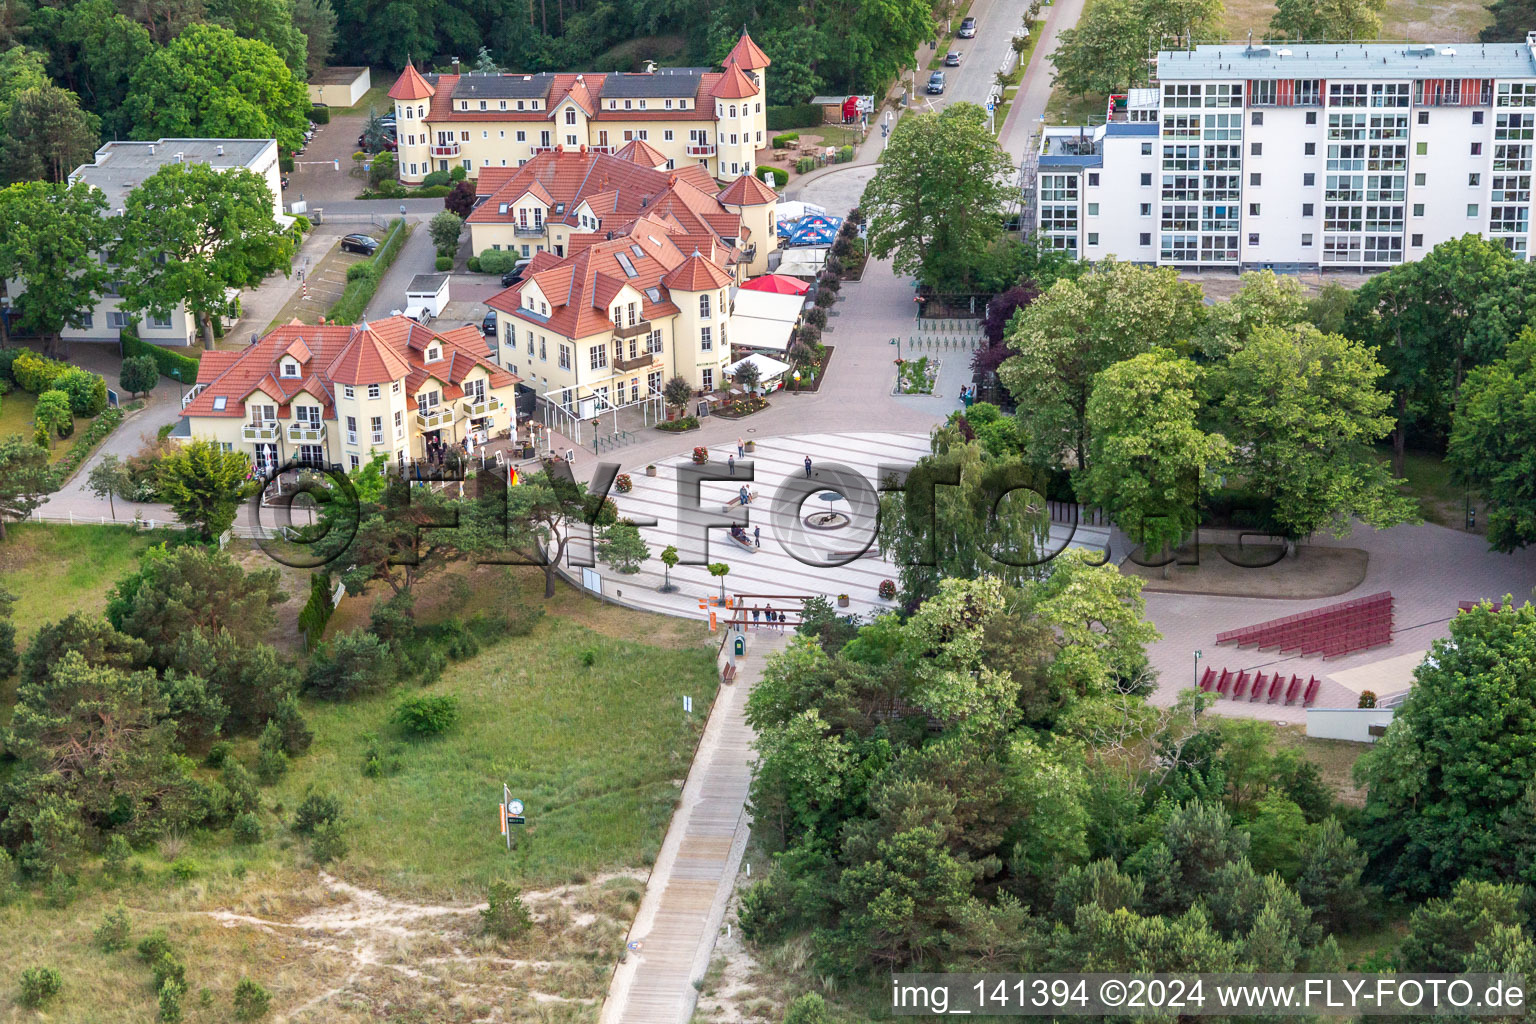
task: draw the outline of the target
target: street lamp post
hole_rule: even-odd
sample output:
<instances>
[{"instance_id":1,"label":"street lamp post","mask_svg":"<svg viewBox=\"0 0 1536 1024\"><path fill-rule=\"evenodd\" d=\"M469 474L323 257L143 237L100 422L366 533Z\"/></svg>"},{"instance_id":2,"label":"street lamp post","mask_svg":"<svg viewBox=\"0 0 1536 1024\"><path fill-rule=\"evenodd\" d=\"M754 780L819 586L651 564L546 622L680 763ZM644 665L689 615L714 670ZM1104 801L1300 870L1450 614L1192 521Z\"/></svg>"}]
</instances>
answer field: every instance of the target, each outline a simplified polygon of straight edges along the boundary
<instances>
[{"instance_id":1,"label":"street lamp post","mask_svg":"<svg viewBox=\"0 0 1536 1024\"><path fill-rule=\"evenodd\" d=\"M181 391L180 398L184 404L185 399L185 383L181 377L181 372L179 368L172 368L172 374L178 381L179 387Z\"/></svg>"},{"instance_id":2,"label":"street lamp post","mask_svg":"<svg viewBox=\"0 0 1536 1024\"><path fill-rule=\"evenodd\" d=\"M1193 652L1194 660L1194 673L1195 685L1199 686L1199 663L1203 655L1203 651L1197 649Z\"/></svg>"}]
</instances>

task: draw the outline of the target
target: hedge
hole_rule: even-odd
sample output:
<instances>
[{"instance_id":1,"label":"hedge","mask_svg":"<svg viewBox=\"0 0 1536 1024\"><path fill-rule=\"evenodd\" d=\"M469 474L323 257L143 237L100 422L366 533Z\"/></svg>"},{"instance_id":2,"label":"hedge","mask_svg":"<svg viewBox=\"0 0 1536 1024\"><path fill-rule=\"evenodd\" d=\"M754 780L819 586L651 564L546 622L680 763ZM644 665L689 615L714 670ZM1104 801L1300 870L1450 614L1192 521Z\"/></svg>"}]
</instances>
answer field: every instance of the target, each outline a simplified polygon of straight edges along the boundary
<instances>
[{"instance_id":1,"label":"hedge","mask_svg":"<svg viewBox=\"0 0 1536 1024\"><path fill-rule=\"evenodd\" d=\"M772 147L776 149L787 147L791 142L798 140L800 134L793 132L773 136L771 143Z\"/></svg>"},{"instance_id":2,"label":"hedge","mask_svg":"<svg viewBox=\"0 0 1536 1024\"><path fill-rule=\"evenodd\" d=\"M293 155L280 156L279 163L281 173L293 173L295 164Z\"/></svg>"},{"instance_id":3,"label":"hedge","mask_svg":"<svg viewBox=\"0 0 1536 1024\"><path fill-rule=\"evenodd\" d=\"M314 572L311 577L310 594L308 600L298 616L298 626L304 634L306 649L312 650L319 642L326 626L334 610L331 600L331 584L328 574L321 572Z\"/></svg>"},{"instance_id":4,"label":"hedge","mask_svg":"<svg viewBox=\"0 0 1536 1024\"><path fill-rule=\"evenodd\" d=\"M796 169L797 173L804 174L816 168L816 161L814 157L810 156L805 156L800 158L796 162Z\"/></svg>"},{"instance_id":5,"label":"hedge","mask_svg":"<svg viewBox=\"0 0 1536 1024\"><path fill-rule=\"evenodd\" d=\"M823 122L823 109L814 103L788 106L777 106L771 105L766 108L766 126L769 131L781 131L798 128L819 127Z\"/></svg>"},{"instance_id":6,"label":"hedge","mask_svg":"<svg viewBox=\"0 0 1536 1024\"><path fill-rule=\"evenodd\" d=\"M147 355L154 359L161 374L167 377L174 377L173 370L179 370L182 383L190 385L196 383L199 366L198 359L161 346L144 342L138 338L134 327L120 329L120 344L123 357Z\"/></svg>"},{"instance_id":7,"label":"hedge","mask_svg":"<svg viewBox=\"0 0 1536 1024\"><path fill-rule=\"evenodd\" d=\"M309 112L309 119L312 123L324 125L330 123L330 112L328 106L316 104L312 106Z\"/></svg>"},{"instance_id":8,"label":"hedge","mask_svg":"<svg viewBox=\"0 0 1536 1024\"><path fill-rule=\"evenodd\" d=\"M764 171L770 173L774 179L775 187L782 190L787 184L789 177L789 172L785 169L777 167L765 165L761 165L756 168L756 175L760 181L763 177Z\"/></svg>"},{"instance_id":9,"label":"hedge","mask_svg":"<svg viewBox=\"0 0 1536 1024\"><path fill-rule=\"evenodd\" d=\"M394 262L410 229L402 217L392 221L389 235L371 258L354 265L348 269L348 281L342 297L329 311L328 318L331 322L347 324L356 322L375 293L385 270ZM367 269L359 272L359 266Z\"/></svg>"},{"instance_id":10,"label":"hedge","mask_svg":"<svg viewBox=\"0 0 1536 1024\"><path fill-rule=\"evenodd\" d=\"M449 184L451 180L449 172L445 170L438 170L429 173L423 177L421 185L427 187Z\"/></svg>"},{"instance_id":11,"label":"hedge","mask_svg":"<svg viewBox=\"0 0 1536 1024\"><path fill-rule=\"evenodd\" d=\"M501 275L513 269L520 258L516 253L510 250L496 250L488 249L481 252L478 258L481 273Z\"/></svg>"},{"instance_id":12,"label":"hedge","mask_svg":"<svg viewBox=\"0 0 1536 1024\"><path fill-rule=\"evenodd\" d=\"M835 163L844 163L851 162L854 158L854 147L851 145L845 145L838 150L835 156Z\"/></svg>"}]
</instances>

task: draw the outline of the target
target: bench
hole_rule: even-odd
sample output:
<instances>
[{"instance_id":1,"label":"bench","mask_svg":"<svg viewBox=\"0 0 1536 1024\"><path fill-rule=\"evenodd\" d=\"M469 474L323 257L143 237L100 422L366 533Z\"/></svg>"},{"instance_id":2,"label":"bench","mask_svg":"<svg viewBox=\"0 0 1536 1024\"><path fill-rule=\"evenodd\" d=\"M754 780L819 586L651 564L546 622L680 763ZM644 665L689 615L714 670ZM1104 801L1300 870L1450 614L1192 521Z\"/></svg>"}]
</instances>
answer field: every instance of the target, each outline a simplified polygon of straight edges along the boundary
<instances>
[{"instance_id":1,"label":"bench","mask_svg":"<svg viewBox=\"0 0 1536 1024\"><path fill-rule=\"evenodd\" d=\"M729 663L723 669L721 673L722 683L729 684L733 682L737 673L737 668L735 664Z\"/></svg>"}]
</instances>

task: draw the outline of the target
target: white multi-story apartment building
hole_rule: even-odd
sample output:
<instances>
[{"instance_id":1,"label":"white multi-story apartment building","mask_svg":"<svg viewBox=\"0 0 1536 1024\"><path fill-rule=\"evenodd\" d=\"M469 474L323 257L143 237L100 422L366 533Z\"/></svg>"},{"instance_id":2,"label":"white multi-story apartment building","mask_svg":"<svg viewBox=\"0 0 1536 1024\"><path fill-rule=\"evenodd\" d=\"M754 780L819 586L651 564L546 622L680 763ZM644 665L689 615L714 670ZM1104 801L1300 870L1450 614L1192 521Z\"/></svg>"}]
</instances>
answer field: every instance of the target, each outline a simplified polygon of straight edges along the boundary
<instances>
[{"instance_id":1,"label":"white multi-story apartment building","mask_svg":"<svg viewBox=\"0 0 1536 1024\"><path fill-rule=\"evenodd\" d=\"M1038 231L1051 245L1087 259L1115 258L1162 265L1292 269L1381 267L1419 258L1440 242L1472 232L1498 239L1523 258L1530 256L1532 162L1536 131L1536 32L1523 43L1433 45L1297 43L1288 46L1222 45L1159 53L1154 88L1133 90L1107 125L1046 128L1039 148L1035 203Z\"/></svg>"},{"instance_id":2,"label":"white multi-story apartment building","mask_svg":"<svg viewBox=\"0 0 1536 1024\"><path fill-rule=\"evenodd\" d=\"M668 68L644 73L422 74L409 64L389 92L396 111L399 177L405 183L419 183L426 174L461 167L473 178L484 168L515 168L557 147L611 154L633 141L645 142L658 153L668 169L701 164L711 177L726 181L754 171L756 152L768 146L765 109L767 56L744 32L717 72L704 68Z\"/></svg>"}]
</instances>

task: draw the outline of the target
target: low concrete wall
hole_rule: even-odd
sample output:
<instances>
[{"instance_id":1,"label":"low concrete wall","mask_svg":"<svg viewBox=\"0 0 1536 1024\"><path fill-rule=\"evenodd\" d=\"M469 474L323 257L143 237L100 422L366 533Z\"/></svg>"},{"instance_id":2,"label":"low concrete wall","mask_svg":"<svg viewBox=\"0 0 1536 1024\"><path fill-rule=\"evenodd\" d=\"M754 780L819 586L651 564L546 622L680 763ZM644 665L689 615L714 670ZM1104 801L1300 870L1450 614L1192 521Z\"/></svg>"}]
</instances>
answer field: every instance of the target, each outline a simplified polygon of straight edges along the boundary
<instances>
[{"instance_id":1,"label":"low concrete wall","mask_svg":"<svg viewBox=\"0 0 1536 1024\"><path fill-rule=\"evenodd\" d=\"M1371 726L1385 727L1390 724L1395 714L1395 708L1378 707L1369 709L1339 708L1308 708L1306 712L1306 734L1310 737L1373 743L1379 738L1370 733Z\"/></svg>"}]
</instances>

